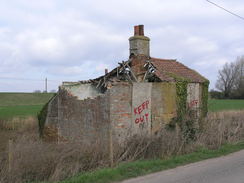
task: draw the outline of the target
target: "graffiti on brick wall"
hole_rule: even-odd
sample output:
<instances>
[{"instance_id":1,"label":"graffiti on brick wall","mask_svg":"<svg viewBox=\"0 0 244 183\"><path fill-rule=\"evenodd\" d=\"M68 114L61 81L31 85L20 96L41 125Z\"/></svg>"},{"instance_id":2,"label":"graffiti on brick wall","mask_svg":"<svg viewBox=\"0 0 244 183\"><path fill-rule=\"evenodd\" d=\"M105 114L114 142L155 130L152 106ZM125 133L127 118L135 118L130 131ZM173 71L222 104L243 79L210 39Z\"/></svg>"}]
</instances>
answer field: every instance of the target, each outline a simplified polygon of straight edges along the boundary
<instances>
[{"instance_id":1,"label":"graffiti on brick wall","mask_svg":"<svg viewBox=\"0 0 244 183\"><path fill-rule=\"evenodd\" d=\"M197 107L199 101L197 100L192 100L189 104L189 108Z\"/></svg>"},{"instance_id":2,"label":"graffiti on brick wall","mask_svg":"<svg viewBox=\"0 0 244 183\"><path fill-rule=\"evenodd\" d=\"M147 100L145 101L141 104L138 106L134 108L134 115L136 116L135 121L136 124L141 124L149 121L149 100Z\"/></svg>"}]
</instances>

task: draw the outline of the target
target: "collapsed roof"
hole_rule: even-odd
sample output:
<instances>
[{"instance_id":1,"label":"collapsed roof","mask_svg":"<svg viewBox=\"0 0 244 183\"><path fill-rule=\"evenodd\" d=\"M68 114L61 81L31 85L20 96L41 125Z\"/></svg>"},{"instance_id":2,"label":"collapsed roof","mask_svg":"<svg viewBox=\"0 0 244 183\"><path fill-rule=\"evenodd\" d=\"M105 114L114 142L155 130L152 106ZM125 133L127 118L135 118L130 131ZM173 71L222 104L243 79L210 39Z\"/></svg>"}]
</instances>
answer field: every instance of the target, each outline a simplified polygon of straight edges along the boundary
<instances>
[{"instance_id":1,"label":"collapsed roof","mask_svg":"<svg viewBox=\"0 0 244 183\"><path fill-rule=\"evenodd\" d=\"M165 59L154 58L150 57L150 58L143 56L134 56L127 61L123 61L118 64L120 65L104 75L97 78L84 81L79 81L79 83L91 83L95 84L97 88L103 89L105 90L113 85L113 82L127 81L130 82L175 82L181 80L186 80L192 83L204 83L208 80L195 71L191 69L179 62L175 60Z\"/></svg>"},{"instance_id":2,"label":"collapsed roof","mask_svg":"<svg viewBox=\"0 0 244 183\"><path fill-rule=\"evenodd\" d=\"M144 35L144 25L134 26L134 36L129 38L130 48L129 50L130 54L129 60L120 62L118 67L114 68L113 70L98 78L85 81L75 82L64 82L63 85L68 85L84 83L91 83L95 85L101 92L106 91L106 89L112 86L114 82L126 81L133 82L175 82L181 80L186 80L193 83L204 83L208 80L195 71L182 64L175 60L169 59L162 59L154 58L150 56L150 39Z\"/></svg>"}]
</instances>

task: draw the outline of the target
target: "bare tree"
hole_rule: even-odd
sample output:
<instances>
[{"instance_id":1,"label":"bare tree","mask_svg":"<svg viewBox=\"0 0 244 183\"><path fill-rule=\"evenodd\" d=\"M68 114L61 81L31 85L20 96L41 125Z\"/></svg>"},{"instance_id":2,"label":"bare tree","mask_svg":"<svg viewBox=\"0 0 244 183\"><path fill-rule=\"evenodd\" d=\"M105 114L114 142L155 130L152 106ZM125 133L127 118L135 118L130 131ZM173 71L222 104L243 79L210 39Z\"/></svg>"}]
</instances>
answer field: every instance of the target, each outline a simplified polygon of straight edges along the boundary
<instances>
[{"instance_id":1,"label":"bare tree","mask_svg":"<svg viewBox=\"0 0 244 183\"><path fill-rule=\"evenodd\" d=\"M225 98L229 98L232 91L233 91L237 76L237 67L235 63L226 63L221 70L219 70L218 74L218 79L216 83L216 88L223 92Z\"/></svg>"},{"instance_id":2,"label":"bare tree","mask_svg":"<svg viewBox=\"0 0 244 183\"><path fill-rule=\"evenodd\" d=\"M236 64L237 70L236 68L237 76L237 77L235 81L234 88L234 93L235 97L240 98L244 98L244 56L240 56L242 57L237 57L235 64Z\"/></svg>"},{"instance_id":3,"label":"bare tree","mask_svg":"<svg viewBox=\"0 0 244 183\"><path fill-rule=\"evenodd\" d=\"M237 58L234 62L230 63L226 63L221 70L219 70L218 74L218 78L216 84L216 88L222 92L223 92L225 98L244 98L244 56L240 56L242 57L237 57Z\"/></svg>"}]
</instances>

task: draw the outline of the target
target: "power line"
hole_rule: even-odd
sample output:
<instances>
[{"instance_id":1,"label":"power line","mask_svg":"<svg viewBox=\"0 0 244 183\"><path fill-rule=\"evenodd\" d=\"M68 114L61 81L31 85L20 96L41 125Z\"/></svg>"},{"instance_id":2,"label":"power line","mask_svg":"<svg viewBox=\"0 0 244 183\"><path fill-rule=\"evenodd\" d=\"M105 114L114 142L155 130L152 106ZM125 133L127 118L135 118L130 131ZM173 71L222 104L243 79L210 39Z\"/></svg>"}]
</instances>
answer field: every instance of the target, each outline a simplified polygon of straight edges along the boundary
<instances>
[{"instance_id":1,"label":"power line","mask_svg":"<svg viewBox=\"0 0 244 183\"><path fill-rule=\"evenodd\" d=\"M215 3L208 0L205 0L208 2L223 10L233 15L234 16L235 16L243 20L244 20L244 17L241 16L235 13L231 12L231 11L226 9L223 7Z\"/></svg>"},{"instance_id":2,"label":"power line","mask_svg":"<svg viewBox=\"0 0 244 183\"><path fill-rule=\"evenodd\" d=\"M0 77L0 80L13 80L28 81L33 81L42 82L46 80L44 79L35 79L25 78L21 78L7 77ZM51 82L63 82L61 80L57 80L56 80L51 79L47 81Z\"/></svg>"},{"instance_id":3,"label":"power line","mask_svg":"<svg viewBox=\"0 0 244 183\"><path fill-rule=\"evenodd\" d=\"M17 80L30 81L42 81L44 80L36 79L22 78L18 78L8 77L0 77L0 80Z\"/></svg>"}]
</instances>

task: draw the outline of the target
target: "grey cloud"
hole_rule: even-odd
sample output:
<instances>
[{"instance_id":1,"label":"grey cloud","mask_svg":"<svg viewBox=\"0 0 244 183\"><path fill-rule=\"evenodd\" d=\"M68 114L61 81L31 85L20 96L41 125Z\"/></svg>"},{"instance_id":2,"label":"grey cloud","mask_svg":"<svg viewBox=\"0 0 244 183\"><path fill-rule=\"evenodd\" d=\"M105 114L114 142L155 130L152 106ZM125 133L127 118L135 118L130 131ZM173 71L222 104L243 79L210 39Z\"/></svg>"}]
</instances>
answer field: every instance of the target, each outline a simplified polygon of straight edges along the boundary
<instances>
[{"instance_id":1,"label":"grey cloud","mask_svg":"<svg viewBox=\"0 0 244 183\"><path fill-rule=\"evenodd\" d=\"M0 72L1 76L44 78L44 77L53 78L57 81L64 80L82 80L96 77L103 74L105 67L111 69L116 66L118 61L128 58L128 39L133 33L133 24L145 24L145 34L151 38L151 54L155 57L176 59L191 67L210 79L212 88L216 79L218 69L227 61L233 61L236 56L243 54L243 45L244 37L243 32L244 24L237 18L231 16L202 0L148 0L122 1L106 0L102 1L94 0L73 1L55 0L51 1L47 0L40 1L14 0L7 3L0 2L0 59L1 63ZM238 0L234 2L217 1L239 13L243 12L242 1ZM20 82L16 83L15 91L38 89L38 84L23 85L22 90ZM9 85L5 85L5 90L14 90ZM60 82L56 82L52 85L54 90Z\"/></svg>"}]
</instances>

